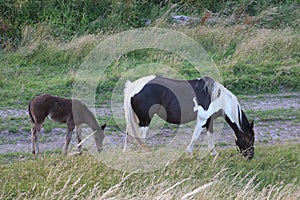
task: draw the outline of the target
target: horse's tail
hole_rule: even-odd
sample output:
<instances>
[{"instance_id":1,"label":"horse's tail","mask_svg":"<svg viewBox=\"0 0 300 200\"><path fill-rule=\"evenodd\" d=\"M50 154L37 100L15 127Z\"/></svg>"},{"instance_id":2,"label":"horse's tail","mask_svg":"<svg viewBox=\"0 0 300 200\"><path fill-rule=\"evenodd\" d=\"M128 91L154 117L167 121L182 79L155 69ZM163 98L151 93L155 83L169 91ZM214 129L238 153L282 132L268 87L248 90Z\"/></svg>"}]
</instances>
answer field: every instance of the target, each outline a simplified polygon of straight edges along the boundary
<instances>
[{"instance_id":1,"label":"horse's tail","mask_svg":"<svg viewBox=\"0 0 300 200\"><path fill-rule=\"evenodd\" d=\"M212 88L211 95L211 101L219 100L220 104L225 113L233 123L235 122L240 130L241 130L242 114L242 110L240 105L238 101L236 96L233 94L221 84L216 81L215 81Z\"/></svg>"},{"instance_id":2,"label":"horse's tail","mask_svg":"<svg viewBox=\"0 0 300 200\"><path fill-rule=\"evenodd\" d=\"M144 145L144 143L140 140L139 127L138 125L139 121L139 120L132 107L131 100L132 94L135 89L133 82L127 81L125 85L124 96L124 107L125 111L126 127L126 132L127 136L131 136L135 138L140 145Z\"/></svg>"},{"instance_id":3,"label":"horse's tail","mask_svg":"<svg viewBox=\"0 0 300 200\"><path fill-rule=\"evenodd\" d=\"M30 118L33 124L34 122L35 124L35 121L32 115L31 111L30 107L31 109L31 100L28 105L28 110Z\"/></svg>"}]
</instances>

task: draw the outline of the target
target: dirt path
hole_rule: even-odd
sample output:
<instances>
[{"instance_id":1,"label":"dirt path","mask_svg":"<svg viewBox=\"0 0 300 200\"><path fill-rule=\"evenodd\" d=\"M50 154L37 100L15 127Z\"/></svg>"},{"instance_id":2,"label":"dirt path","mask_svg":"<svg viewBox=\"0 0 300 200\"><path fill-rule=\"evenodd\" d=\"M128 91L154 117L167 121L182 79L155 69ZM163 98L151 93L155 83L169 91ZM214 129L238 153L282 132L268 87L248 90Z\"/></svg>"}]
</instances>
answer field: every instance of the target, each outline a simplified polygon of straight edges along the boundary
<instances>
[{"instance_id":1,"label":"dirt path","mask_svg":"<svg viewBox=\"0 0 300 200\"><path fill-rule=\"evenodd\" d=\"M262 122L256 123L255 129L256 135L256 145L293 142L300 143L300 123L295 121L274 121L270 122ZM285 109L292 108L299 110L300 108L300 93L293 94L273 95L267 95L262 97L252 96L247 97L246 100L240 100L243 109L260 110L269 110L281 108ZM0 130L0 153L19 152L31 152L31 140L29 132L20 131L16 133L12 133L7 130ZM179 139L186 145L190 140L194 124L192 123L179 129L180 134L174 130L163 128L160 129L158 134L153 135L154 131L150 131L148 135L147 143L154 145L155 144L168 144L174 142L174 140ZM63 147L65 134L65 129L59 128L54 128L51 132L47 133L43 131L40 136L40 150L42 151L59 149ZM229 146L234 145L234 133L228 126L223 123L220 123L221 129L216 131L216 142L223 145L220 146ZM108 134L105 139L105 146L116 146L121 149L124 142L124 133ZM27 110L4 109L0 109L0 118L17 117L23 117L28 116ZM105 116L112 115L110 108L96 109L97 116ZM74 136L70 144L73 145L73 150L76 143ZM205 139L205 134L202 134L199 143L203 142ZM109 125L107 130L112 133L115 133ZM88 133L91 131L86 128L84 132Z\"/></svg>"}]
</instances>

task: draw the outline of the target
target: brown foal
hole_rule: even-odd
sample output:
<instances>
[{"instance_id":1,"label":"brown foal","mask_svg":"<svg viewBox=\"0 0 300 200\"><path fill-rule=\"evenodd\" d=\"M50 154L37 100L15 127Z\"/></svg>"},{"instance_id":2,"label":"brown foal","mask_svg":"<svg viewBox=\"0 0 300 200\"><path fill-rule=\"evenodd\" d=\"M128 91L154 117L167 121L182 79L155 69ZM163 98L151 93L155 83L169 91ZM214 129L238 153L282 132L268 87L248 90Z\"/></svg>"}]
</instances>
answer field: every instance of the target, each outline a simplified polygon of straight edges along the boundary
<instances>
[{"instance_id":1,"label":"brown foal","mask_svg":"<svg viewBox=\"0 0 300 200\"><path fill-rule=\"evenodd\" d=\"M76 126L76 136L78 143L78 150L80 154L82 153L81 144L82 139L81 130L81 124L87 124L94 132L94 137L98 152L102 151L104 135L105 124L100 127L94 115L87 107L87 106L78 100L74 99L68 99L60 97L46 94L39 96L35 97L29 104L28 109L29 113L33 126L31 130L32 142L32 152L36 157L39 153L38 140L38 136L42 127L42 125L46 117L48 116L54 121L67 124L67 131L65 140L65 144L63 150L63 154L66 155L67 151L72 135L73 131Z\"/></svg>"}]
</instances>

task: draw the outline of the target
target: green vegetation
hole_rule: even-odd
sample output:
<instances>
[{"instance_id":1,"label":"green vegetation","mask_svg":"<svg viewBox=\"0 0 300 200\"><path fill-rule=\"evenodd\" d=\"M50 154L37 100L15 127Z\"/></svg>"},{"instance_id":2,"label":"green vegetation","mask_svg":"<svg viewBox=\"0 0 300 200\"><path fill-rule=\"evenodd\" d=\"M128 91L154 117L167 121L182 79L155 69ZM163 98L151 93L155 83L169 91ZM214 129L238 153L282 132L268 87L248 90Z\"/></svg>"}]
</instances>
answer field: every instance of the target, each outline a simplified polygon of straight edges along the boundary
<instances>
[{"instance_id":1,"label":"green vegetation","mask_svg":"<svg viewBox=\"0 0 300 200\"><path fill-rule=\"evenodd\" d=\"M61 0L41 1L0 0L0 109L26 109L30 100L37 95L45 93L68 97L72 97L72 88L78 69L89 53L99 44L115 34L136 28L150 27L167 28L187 35L199 43L213 60L221 74L224 85L235 94L243 98L250 94L261 96L266 93L300 92L300 86L300 4L299 0L270 1L260 0L231 0L221 1L213 0L205 1L201 0L139 1L101 0L69 1ZM99 198L106 199L110 197L118 199L165 199L180 198L189 193L191 199L297 199L300 195L299 162L300 144L287 145L261 146L256 148L254 160L248 162L233 149L220 149L220 155L215 159L209 156L200 159L201 152L196 151L194 159L188 158L184 153L177 161L168 164L165 168L147 173L125 173L110 168L85 152L85 156L71 157L62 157L60 151L43 152L41 158L34 160L31 154L22 152L5 154L0 154L0 199L86 199ZM142 49L127 53L117 58L106 68L104 82L99 83L96 96L96 107L109 106L113 91L118 81L126 72L141 66L154 65L167 66L187 79L197 78L202 75L188 61L177 55L157 49ZM288 109L275 109L266 111L254 110L245 111L248 117L257 121L292 121L296 123L300 121L300 110ZM8 130L10 134L19 134L20 130L29 132L30 128L28 116L0 118L0 131ZM175 15L186 15L200 19L192 23L183 24L171 18ZM105 116L98 120L107 122L110 127L108 134L119 132L113 117ZM67 127L45 120L44 129L49 131L56 127ZM211 23L207 22L201 25L201 20L207 10L212 12ZM16 143L13 137L0 138L0 144ZM168 75L168 69L161 66L160 70ZM156 73L150 67L144 71ZM227 143L220 143L218 147L227 146Z\"/></svg>"},{"instance_id":2,"label":"green vegetation","mask_svg":"<svg viewBox=\"0 0 300 200\"><path fill-rule=\"evenodd\" d=\"M210 198L242 199L245 195L249 199L264 199L268 196L273 199L277 199L282 198L287 199L296 198L299 193L299 181L300 166L298 160L298 156L300 152L300 145L278 145L271 147L267 146L257 147L254 160L250 161L246 161L234 150L222 149L219 156L214 160L212 156L207 156L201 159L196 156L202 153L197 151L195 158L189 158L184 154L176 161L168 165L162 169L145 173L123 173L108 167L93 157L87 155L76 157L71 156L67 157L62 157L55 153L52 155L48 153L38 160L32 160L26 155L12 154L4 156L0 156L0 161L9 157L14 160L11 165L4 164L0 165L0 171L1 179L4 180L0 187L2 198L12 198L39 199L46 198L50 199L73 198L85 198L110 197L126 199L137 198L158 198L161 194L165 198L180 197L202 186L203 189L191 196L197 198L205 197ZM207 183L209 186L204 187Z\"/></svg>"},{"instance_id":3,"label":"green vegetation","mask_svg":"<svg viewBox=\"0 0 300 200\"><path fill-rule=\"evenodd\" d=\"M0 7L0 31L4 33L1 39L8 43L7 45L15 44L16 45L22 41L22 35L26 26L35 26L33 27L45 26L51 29L51 35L55 37L60 37L65 39L69 39L76 35L81 35L89 33L114 32L133 28L144 27L146 19L155 20L164 15L167 11L178 14L190 15L198 17L202 16L203 12L207 9L222 16L240 16L247 15L256 17L257 26L263 28L284 28L286 27L299 28L299 1L295 0L273 1L263 1L265 0L249 1L242 0L234 1L218 1L214 0L206 1L201 0L189 1L174 0L165 2L157 1L142 1L132 0L124 2L119 0L110 0L96 1L90 0L82 1L70 0L72 1L56 0L50 1L42 0L40 1L2 0Z\"/></svg>"},{"instance_id":4,"label":"green vegetation","mask_svg":"<svg viewBox=\"0 0 300 200\"><path fill-rule=\"evenodd\" d=\"M253 119L253 118L258 121L289 121L294 120L298 122L300 121L300 110L294 109L275 109L271 110L258 110L252 111L254 110L249 110L245 111L248 117Z\"/></svg>"},{"instance_id":5,"label":"green vegetation","mask_svg":"<svg viewBox=\"0 0 300 200\"><path fill-rule=\"evenodd\" d=\"M198 42L214 60L222 76L225 86L237 95L299 91L300 87L298 79L300 75L299 59L300 55L299 19L300 7L298 1L243 1L181 1L174 1L164 4L157 1L150 3L146 1L127 1L123 3L109 0L100 2L92 1L20 1L4 0L0 6L0 43L3 49L0 53L0 107L25 107L30 99L39 94L48 93L70 97L75 74L87 54L98 44L112 34L135 28L145 27L144 19L153 20L149 27L156 27L169 28L184 33ZM104 104L111 96L111 92L116 82L126 70L148 63L159 63L174 68L187 78L199 78L199 74L190 63L182 60L179 56L153 49L144 49L129 53L120 58L109 66L106 71L107 81L99 86L98 105ZM201 19L207 9L211 11L216 19L216 24L202 26L198 23L183 26L171 20L171 16L185 14ZM251 23L246 22L247 16L251 16Z\"/></svg>"}]
</instances>

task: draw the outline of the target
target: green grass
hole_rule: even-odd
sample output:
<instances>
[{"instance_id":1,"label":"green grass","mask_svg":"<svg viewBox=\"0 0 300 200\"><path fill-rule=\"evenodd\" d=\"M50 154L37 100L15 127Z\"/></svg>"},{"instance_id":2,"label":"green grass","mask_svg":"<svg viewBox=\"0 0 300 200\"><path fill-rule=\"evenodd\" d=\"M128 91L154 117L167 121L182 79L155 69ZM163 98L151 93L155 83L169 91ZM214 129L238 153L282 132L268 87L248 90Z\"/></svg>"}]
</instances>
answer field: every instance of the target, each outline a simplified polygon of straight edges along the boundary
<instances>
[{"instance_id":1,"label":"green grass","mask_svg":"<svg viewBox=\"0 0 300 200\"><path fill-rule=\"evenodd\" d=\"M69 1L18 1L4 0L0 5L0 108L27 109L28 103L36 95L47 93L71 98L74 79L81 64L94 47L115 33L139 27L144 27L144 19L151 19L153 27L169 28L187 35L197 41L214 61L222 77L224 85L235 94L239 96L254 94L261 98L266 93L300 92L300 72L299 1L223 1L219 2L209 1L175 1L177 6L173 7L170 2L165 5L155 2L151 3L136 1L129 1L125 4L118 1ZM111 197L118 199L169 199L180 198L191 191L200 190L190 198L207 199L269 199L299 199L299 178L300 170L299 160L300 148L299 144L288 145L260 146L256 148L254 161L247 162L233 149L220 149L220 156L215 160L211 157L201 157L201 152L195 151L195 158L191 159L184 154L176 161L168 164L165 168L147 173L130 174L110 168L87 154L77 157L61 157L61 150L46 152L35 161L29 153L18 153L0 154L0 199L54 199L73 198L86 199L102 197L103 199ZM143 49L130 52L116 59L106 68L104 81L99 83L96 95L96 108L111 106L112 92L126 72L144 66L140 74L156 73L183 77L187 79L197 78L202 75L189 63L182 56L156 49ZM291 121L297 124L300 120L299 110L289 109L275 109L266 111L254 110L246 110L247 117L256 121ZM214 26L201 26L197 23L186 26L174 25L169 16L182 14L201 18L207 8L217 14L221 20ZM7 130L12 134L17 134L21 130L29 133L31 127L28 115L17 117L0 118L0 130ZM106 134L112 134L119 131L114 118L110 116L105 116L97 120L107 122L110 127ZM66 126L46 120L43 127L47 132L56 127L65 128ZM249 14L257 21L251 25L244 25L244 14ZM0 143L15 143L15 139L0 138ZM123 93L121 87L115 93ZM217 146L228 146L225 142Z\"/></svg>"},{"instance_id":2,"label":"green grass","mask_svg":"<svg viewBox=\"0 0 300 200\"><path fill-rule=\"evenodd\" d=\"M154 19L152 27L168 28L185 34L197 41L204 48L214 61L222 77L224 85L236 95L290 92L300 92L300 84L298 80L300 75L299 59L300 46L299 27L297 22L299 14L299 6L296 1L272 2L258 1L252 2L238 1L214 2L192 1L178 3L173 9L171 4L161 5L156 2L150 3L145 2L131 1L124 5L117 1L104 1L98 4L92 1L82 2L72 1L68 3L63 1L51 2L17 2L6 0L0 6L1 13L0 20L3 25L11 24L7 30L0 29L3 33L1 41L13 42L18 41L16 47L0 50L0 107L15 107L25 109L30 99L39 94L48 93L68 97L72 97L72 85L77 71L86 56L100 43L115 33L143 26L142 19ZM96 98L97 107L105 104L111 97L111 93L116 83L127 71L143 65L158 64L172 68L183 77L188 79L197 78L202 75L180 55L176 55L156 49L143 49L129 52L117 59L106 68L104 83L99 83ZM186 26L170 25L170 14L185 14L201 18L206 8L219 13L220 21L216 26L202 26L198 24ZM238 12L242 10L258 19L257 23L250 26L244 24L244 16ZM227 24L222 23L233 16L237 16L234 22ZM164 66L160 69L166 70ZM278 24L281 20L283 24Z\"/></svg>"},{"instance_id":3,"label":"green grass","mask_svg":"<svg viewBox=\"0 0 300 200\"><path fill-rule=\"evenodd\" d=\"M30 100L37 95L45 93L49 93L60 96L71 97L72 93L72 84L74 80L74 76L80 64L81 58L72 58L74 61L69 60L70 56L74 50L65 51L45 48L36 54L30 55L19 53L5 53L1 56L0 61L1 82L0 107L11 107L27 109L27 105ZM245 94L252 94L271 93L299 91L300 87L298 79L300 75L300 67L297 65L291 65L285 66L285 63L258 65L255 64L247 65L239 63L231 66L219 66L224 81L224 85L236 95ZM190 64L179 59L174 55L157 56L163 52L149 51L145 53L131 54L126 57L122 58L107 68L105 73L107 81L100 83L97 91L96 100L98 107L104 104L111 98L111 94L117 82L127 70L132 69L142 64L146 65L154 62L163 65L168 66L177 71L183 76L188 79L196 78L202 75ZM53 58L47 55L53 53Z\"/></svg>"},{"instance_id":4,"label":"green grass","mask_svg":"<svg viewBox=\"0 0 300 200\"><path fill-rule=\"evenodd\" d=\"M209 156L202 158L197 158L200 153L196 151L194 159L189 158L184 154L176 161L159 170L144 173L130 174L121 172L108 167L93 157L88 155L73 157L74 156L62 157L55 153L51 154L44 154L41 159L33 160L27 155L21 155L22 160L14 158L20 158L20 154L9 154L1 156L0 174L3 181L0 187L1 197L10 199L20 197L28 199L34 198L41 199L46 197L52 199L66 198L75 196L81 199L100 197L105 194L107 197L124 198L153 198L157 197L165 192L166 198L180 197L189 192L197 188L211 182L212 186L196 194L194 198L199 198L206 194L208 198L216 195L220 198L235 199L241 199L240 194L249 195L249 199L261 198L270 195L275 199L279 194L287 198L299 195L299 183L300 165L298 158L300 151L300 144L288 145L262 146L256 148L255 156L252 161L247 161L243 158L233 149L224 149L220 150L220 154L216 160ZM15 160L10 164L2 164L10 159ZM178 184L177 188L173 184Z\"/></svg>"},{"instance_id":5,"label":"green grass","mask_svg":"<svg viewBox=\"0 0 300 200\"><path fill-rule=\"evenodd\" d=\"M291 121L300 122L300 111L299 109L295 109L289 108L291 109L281 109L263 110L249 110L245 111L245 112L249 118L255 119L257 121Z\"/></svg>"}]
</instances>

